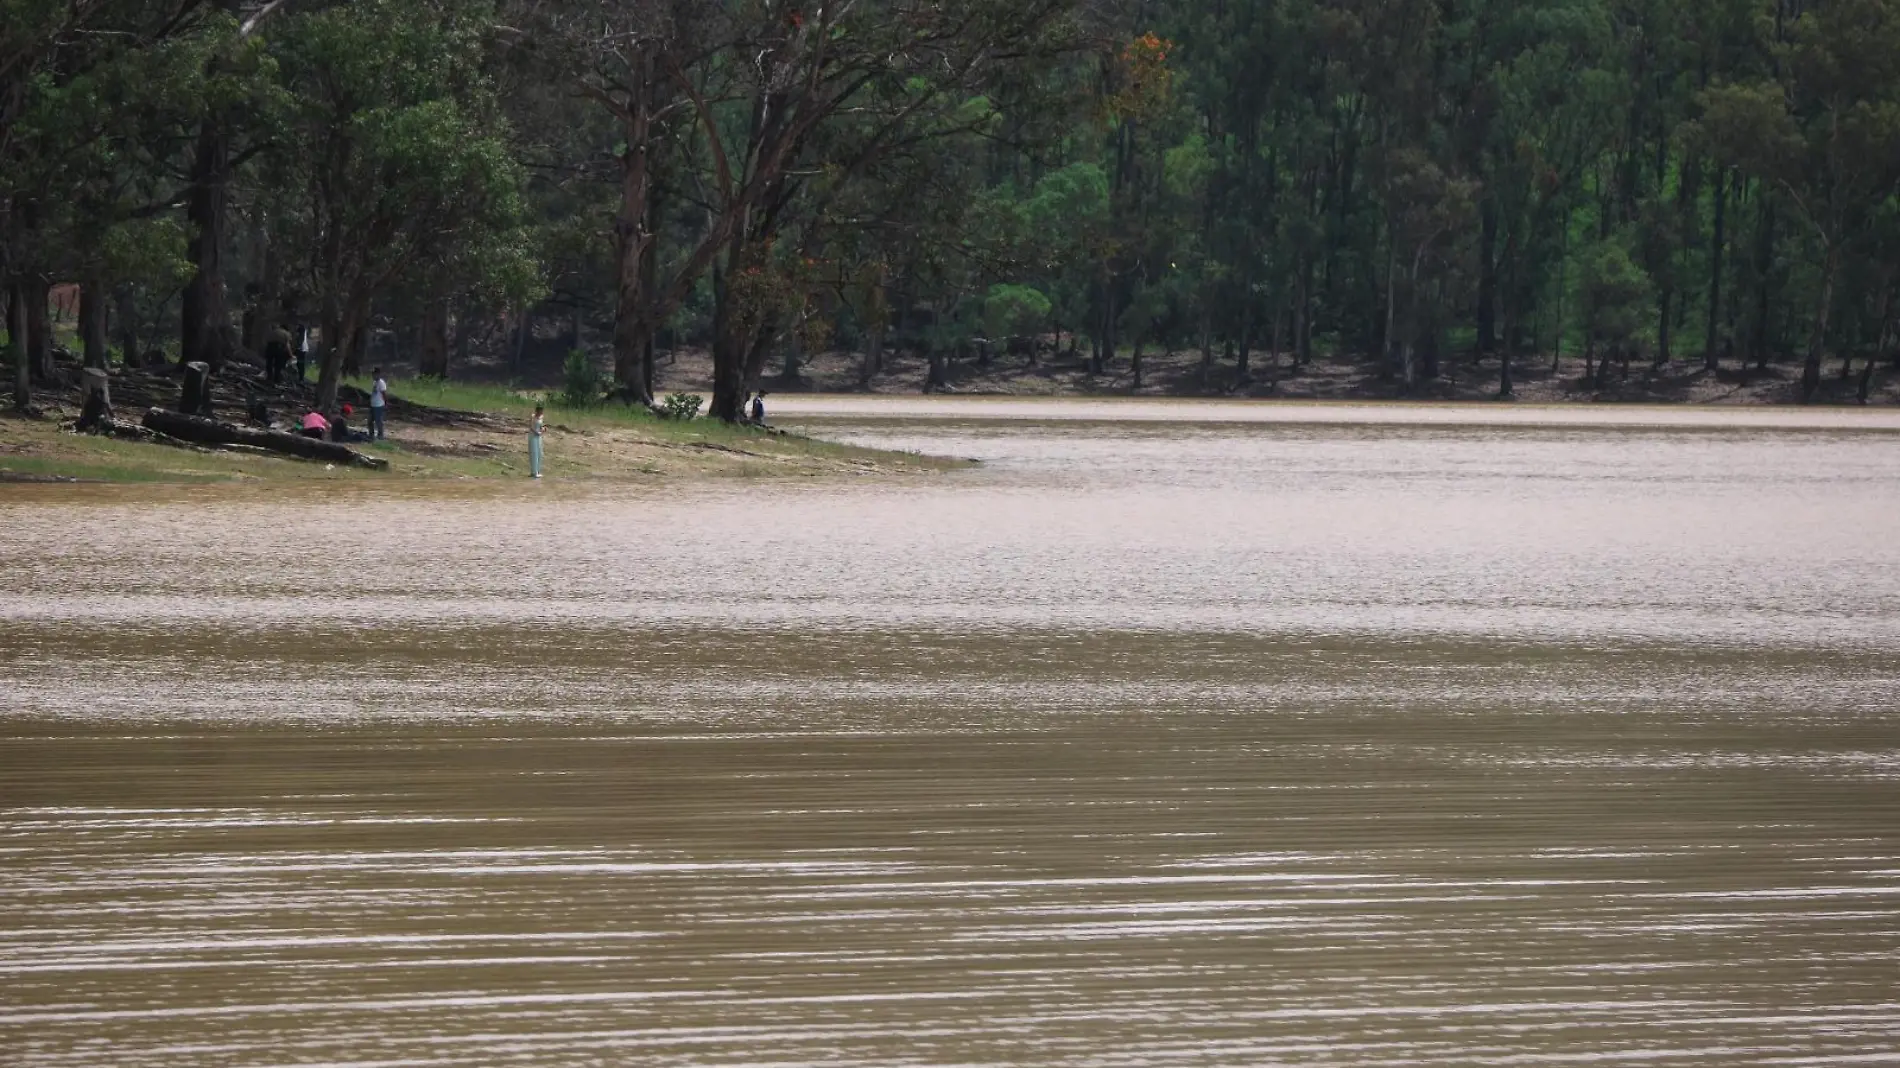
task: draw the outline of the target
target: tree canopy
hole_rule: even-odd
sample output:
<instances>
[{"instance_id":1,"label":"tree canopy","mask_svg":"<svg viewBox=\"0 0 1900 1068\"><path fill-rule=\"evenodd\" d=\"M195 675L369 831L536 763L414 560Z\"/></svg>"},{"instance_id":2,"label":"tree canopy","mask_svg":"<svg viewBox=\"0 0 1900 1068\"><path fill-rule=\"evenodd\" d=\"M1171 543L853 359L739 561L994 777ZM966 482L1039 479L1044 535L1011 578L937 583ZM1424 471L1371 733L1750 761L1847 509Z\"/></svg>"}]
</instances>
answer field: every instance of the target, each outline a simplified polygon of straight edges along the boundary
<instances>
[{"instance_id":1,"label":"tree canopy","mask_svg":"<svg viewBox=\"0 0 1900 1068\"><path fill-rule=\"evenodd\" d=\"M714 355L713 415L734 419L771 358L830 345L860 351L867 380L891 347L1036 358L1065 337L1097 373L1127 364L1139 386L1143 349L1198 350L1209 383L1298 375L1317 361L1356 360L1404 392L1424 388L1452 354L1490 368L1504 396L1526 360L1580 350L1589 382L1640 359L1709 368L1799 360L1806 396L1820 389L1825 359L1862 363L1861 388L1900 346L1900 0L655 0L188 0L0 0L0 252L18 404L50 364L45 295L55 283L81 286L88 361L106 360L107 322L177 298L172 353L216 364L258 344L268 326L294 319L320 328L324 404L378 322L416 326L426 372L448 370L448 331L540 303L607 325L618 394L651 405L656 347L701 344Z\"/></svg>"}]
</instances>

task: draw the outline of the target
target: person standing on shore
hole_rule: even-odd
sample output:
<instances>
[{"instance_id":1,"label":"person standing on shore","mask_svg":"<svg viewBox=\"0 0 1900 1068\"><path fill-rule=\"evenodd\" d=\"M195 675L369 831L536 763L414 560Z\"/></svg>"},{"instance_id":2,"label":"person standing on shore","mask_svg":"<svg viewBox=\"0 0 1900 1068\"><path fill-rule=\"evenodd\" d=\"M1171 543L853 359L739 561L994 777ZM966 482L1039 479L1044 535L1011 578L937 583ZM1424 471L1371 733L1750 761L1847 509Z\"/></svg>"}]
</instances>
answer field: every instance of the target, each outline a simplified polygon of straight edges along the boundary
<instances>
[{"instance_id":1,"label":"person standing on shore","mask_svg":"<svg viewBox=\"0 0 1900 1068\"><path fill-rule=\"evenodd\" d=\"M762 390L754 394L750 407L750 422L761 427L765 425L766 414L764 400L765 394Z\"/></svg>"},{"instance_id":2,"label":"person standing on shore","mask_svg":"<svg viewBox=\"0 0 1900 1068\"><path fill-rule=\"evenodd\" d=\"M529 431L529 440L531 479L542 479L543 454L543 439L545 428L544 405L537 404L530 422Z\"/></svg>"},{"instance_id":3,"label":"person standing on shore","mask_svg":"<svg viewBox=\"0 0 1900 1068\"><path fill-rule=\"evenodd\" d=\"M372 371L372 385L369 404L369 437L371 441L386 439L385 420L386 394L388 387L380 366Z\"/></svg>"}]
</instances>

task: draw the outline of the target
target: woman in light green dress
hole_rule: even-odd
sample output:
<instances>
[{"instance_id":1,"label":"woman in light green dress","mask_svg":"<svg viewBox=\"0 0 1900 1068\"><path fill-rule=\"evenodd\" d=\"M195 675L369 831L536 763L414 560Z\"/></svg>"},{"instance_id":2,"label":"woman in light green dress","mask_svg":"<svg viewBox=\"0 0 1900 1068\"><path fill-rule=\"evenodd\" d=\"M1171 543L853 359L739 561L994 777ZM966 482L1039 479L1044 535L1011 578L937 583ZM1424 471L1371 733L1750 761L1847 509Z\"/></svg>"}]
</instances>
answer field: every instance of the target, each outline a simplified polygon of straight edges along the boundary
<instances>
[{"instance_id":1,"label":"woman in light green dress","mask_svg":"<svg viewBox=\"0 0 1900 1068\"><path fill-rule=\"evenodd\" d=\"M531 478L538 479L542 478L543 455L543 440L545 429L544 406L536 404L530 424L529 438Z\"/></svg>"}]
</instances>

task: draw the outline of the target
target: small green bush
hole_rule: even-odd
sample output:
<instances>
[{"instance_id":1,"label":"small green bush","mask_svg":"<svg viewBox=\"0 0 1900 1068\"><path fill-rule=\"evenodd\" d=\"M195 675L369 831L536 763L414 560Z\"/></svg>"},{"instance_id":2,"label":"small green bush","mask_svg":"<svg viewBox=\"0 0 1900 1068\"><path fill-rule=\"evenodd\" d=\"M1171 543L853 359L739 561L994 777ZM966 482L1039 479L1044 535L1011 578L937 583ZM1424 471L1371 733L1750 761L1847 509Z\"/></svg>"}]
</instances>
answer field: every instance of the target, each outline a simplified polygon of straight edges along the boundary
<instances>
[{"instance_id":1,"label":"small green bush","mask_svg":"<svg viewBox=\"0 0 1900 1068\"><path fill-rule=\"evenodd\" d=\"M663 412L667 418L685 421L696 417L704 401L700 395L676 392L666 396L662 402Z\"/></svg>"},{"instance_id":2,"label":"small green bush","mask_svg":"<svg viewBox=\"0 0 1900 1068\"><path fill-rule=\"evenodd\" d=\"M571 408L589 408L600 402L604 386L603 377L585 352L577 349L570 352L564 364L564 384L560 399L563 406Z\"/></svg>"}]
</instances>

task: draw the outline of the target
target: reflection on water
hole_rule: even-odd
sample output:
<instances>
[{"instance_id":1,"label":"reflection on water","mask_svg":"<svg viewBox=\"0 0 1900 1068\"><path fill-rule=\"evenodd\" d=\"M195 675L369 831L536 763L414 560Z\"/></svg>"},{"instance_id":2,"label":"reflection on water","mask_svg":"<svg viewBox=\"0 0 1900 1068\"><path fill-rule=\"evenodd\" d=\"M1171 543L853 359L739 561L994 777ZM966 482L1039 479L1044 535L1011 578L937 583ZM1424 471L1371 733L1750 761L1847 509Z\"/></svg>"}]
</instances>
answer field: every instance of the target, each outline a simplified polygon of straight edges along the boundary
<instances>
[{"instance_id":1,"label":"reflection on water","mask_svg":"<svg viewBox=\"0 0 1900 1068\"><path fill-rule=\"evenodd\" d=\"M0 1060L10 1065L505 1064L1203 1064L1875 1063L1900 1050L1899 578L1885 559L1900 506L1900 436L1843 431L1118 422L888 418L851 402L802 416L828 434L986 458L982 470L888 484L501 490L476 498L354 490L312 509L246 490L0 489L0 968Z\"/></svg>"}]
</instances>

